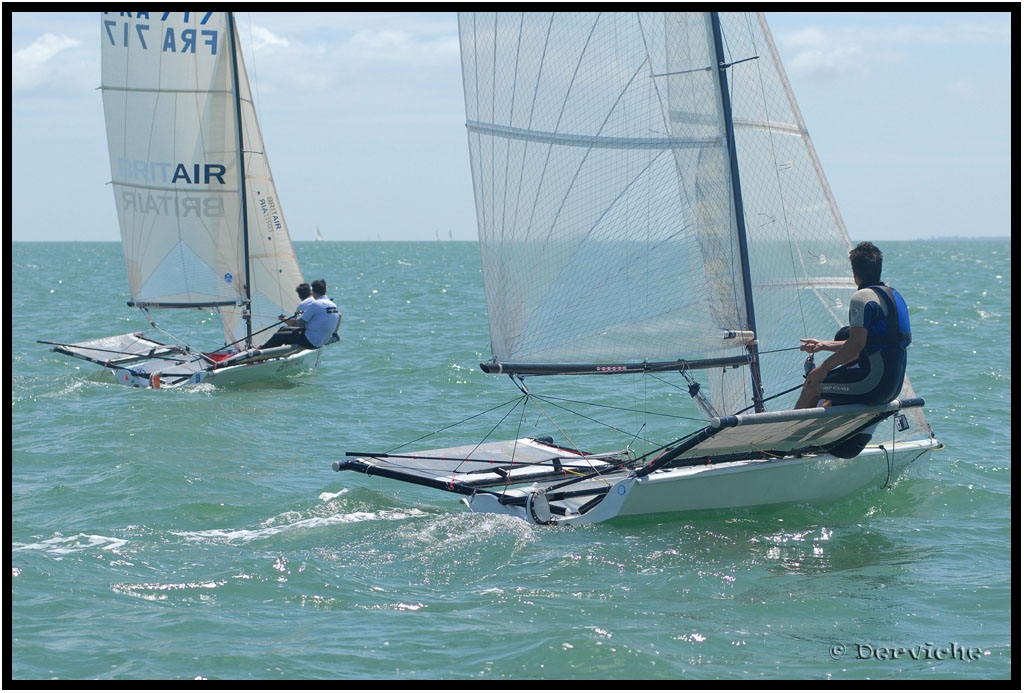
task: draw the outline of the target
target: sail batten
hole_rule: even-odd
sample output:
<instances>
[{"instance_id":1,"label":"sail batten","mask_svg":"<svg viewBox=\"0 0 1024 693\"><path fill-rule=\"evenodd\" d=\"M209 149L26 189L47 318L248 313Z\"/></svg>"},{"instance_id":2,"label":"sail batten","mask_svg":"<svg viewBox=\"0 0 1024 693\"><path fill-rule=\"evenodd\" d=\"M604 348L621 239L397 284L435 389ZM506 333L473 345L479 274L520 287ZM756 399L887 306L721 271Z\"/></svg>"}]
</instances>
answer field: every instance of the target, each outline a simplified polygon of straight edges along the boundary
<instances>
[{"instance_id":1,"label":"sail batten","mask_svg":"<svg viewBox=\"0 0 1024 693\"><path fill-rule=\"evenodd\" d=\"M129 306L143 308L213 308L231 306L240 306L245 305L245 301L205 301L183 302L158 302L132 301L128 303Z\"/></svg>"},{"instance_id":2,"label":"sail batten","mask_svg":"<svg viewBox=\"0 0 1024 693\"><path fill-rule=\"evenodd\" d=\"M181 88L147 87L133 86L133 87L113 85L105 85L101 88L105 91L144 94L179 94L186 95L209 94L220 94L229 96L233 96L233 90L212 88L208 89Z\"/></svg>"},{"instance_id":3,"label":"sail batten","mask_svg":"<svg viewBox=\"0 0 1024 693\"><path fill-rule=\"evenodd\" d=\"M577 147L619 149L654 149L659 150L682 148L700 148L724 144L720 140L712 138L695 139L691 138L630 138L537 131L485 123L469 122L466 127L472 132L515 140Z\"/></svg>"}]
</instances>

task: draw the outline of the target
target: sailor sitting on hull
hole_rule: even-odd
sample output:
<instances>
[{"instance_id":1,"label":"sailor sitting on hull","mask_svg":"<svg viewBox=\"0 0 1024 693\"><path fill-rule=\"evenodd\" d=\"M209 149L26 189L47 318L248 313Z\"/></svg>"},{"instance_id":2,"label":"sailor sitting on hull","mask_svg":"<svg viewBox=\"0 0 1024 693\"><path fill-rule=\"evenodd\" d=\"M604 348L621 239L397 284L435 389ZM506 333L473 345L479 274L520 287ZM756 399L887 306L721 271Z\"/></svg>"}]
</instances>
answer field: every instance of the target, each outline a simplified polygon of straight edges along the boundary
<instances>
[{"instance_id":1,"label":"sailor sitting on hull","mask_svg":"<svg viewBox=\"0 0 1024 693\"><path fill-rule=\"evenodd\" d=\"M881 282L882 254L872 243L864 242L850 252L851 267L859 289L851 297L849 313L850 319L849 337L844 340L827 341L810 338L801 339L801 350L810 354L820 351L834 351L825 361L808 372L804 386L796 405L797 409L816 406L823 399L822 405L855 403L880 404L893 400L902 388L906 365L906 350L911 341L909 310L900 293Z\"/></svg>"},{"instance_id":2,"label":"sailor sitting on hull","mask_svg":"<svg viewBox=\"0 0 1024 693\"><path fill-rule=\"evenodd\" d=\"M341 320L341 315L337 307L326 295L326 282L322 278L311 282L311 289L314 300L305 307L301 315L286 320L286 326L281 328L265 343L259 348L264 349L289 344L293 344L309 349L317 349L332 341L338 330Z\"/></svg>"},{"instance_id":3,"label":"sailor sitting on hull","mask_svg":"<svg viewBox=\"0 0 1024 693\"><path fill-rule=\"evenodd\" d=\"M795 408L858 403L872 405L886 403L897 397L902 389L906 366L906 350L911 341L909 309L899 292L881 282L882 252L870 242L863 242L850 252L851 267L858 289L851 298L849 311L850 327L841 329L832 341L803 338L800 349L810 354L822 351L834 352L821 364L808 370L805 383ZM831 450L832 454L842 457L855 457L870 440L874 426L853 436ZM814 365L812 355L808 365Z\"/></svg>"}]
</instances>

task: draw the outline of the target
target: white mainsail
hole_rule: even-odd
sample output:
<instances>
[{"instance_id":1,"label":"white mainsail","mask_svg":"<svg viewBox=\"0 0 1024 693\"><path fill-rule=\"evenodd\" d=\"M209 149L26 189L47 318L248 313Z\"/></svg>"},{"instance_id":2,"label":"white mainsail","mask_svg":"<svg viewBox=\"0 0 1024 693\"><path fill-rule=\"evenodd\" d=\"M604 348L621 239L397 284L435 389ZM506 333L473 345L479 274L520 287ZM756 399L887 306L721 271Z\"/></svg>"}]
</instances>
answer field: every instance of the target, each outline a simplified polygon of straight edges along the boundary
<instances>
[{"instance_id":1,"label":"white mainsail","mask_svg":"<svg viewBox=\"0 0 1024 693\"><path fill-rule=\"evenodd\" d=\"M101 15L102 86L112 180L132 300L136 305L159 307L219 307L226 343L245 339L246 331L240 317L249 300L254 331L274 322L278 314L294 310L294 287L302 281L265 152L234 23L230 13L196 12L150 13L107 13Z\"/></svg>"},{"instance_id":2,"label":"white mainsail","mask_svg":"<svg viewBox=\"0 0 1024 693\"><path fill-rule=\"evenodd\" d=\"M829 336L846 321L846 300L854 289L847 253L852 246L815 154L763 16L755 13L655 13L461 13L459 19L470 153L493 354L497 361L550 363L693 360L749 353L743 340L722 339L726 331L756 330L763 393L767 395L792 387L800 375L799 336ZM713 403L724 413L752 406L753 390L748 367L709 372ZM721 46L716 47L713 21L720 21ZM793 396L774 407L791 408ZM730 155L730 137L735 140L735 161Z\"/></svg>"}]
</instances>

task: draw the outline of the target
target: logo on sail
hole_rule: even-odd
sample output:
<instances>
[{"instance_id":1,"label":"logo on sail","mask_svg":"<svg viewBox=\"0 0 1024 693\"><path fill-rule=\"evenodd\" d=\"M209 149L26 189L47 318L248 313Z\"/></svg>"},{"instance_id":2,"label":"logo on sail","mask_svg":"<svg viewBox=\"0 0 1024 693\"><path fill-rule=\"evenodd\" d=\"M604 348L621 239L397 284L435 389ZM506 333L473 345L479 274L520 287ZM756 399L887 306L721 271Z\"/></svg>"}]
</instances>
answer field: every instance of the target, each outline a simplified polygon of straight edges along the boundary
<instances>
[{"instance_id":1,"label":"logo on sail","mask_svg":"<svg viewBox=\"0 0 1024 693\"><path fill-rule=\"evenodd\" d=\"M214 179L222 185L225 185L224 176L227 168L221 164L211 164L207 163L202 165L202 174L200 170L200 164L196 163L192 165L192 176L184 163L178 163L175 169L174 174L170 182L174 184L182 180L186 183L191 184L198 184L209 185Z\"/></svg>"},{"instance_id":2,"label":"logo on sail","mask_svg":"<svg viewBox=\"0 0 1024 693\"><path fill-rule=\"evenodd\" d=\"M219 195L181 195L173 192L167 193L137 192L133 190L122 190L120 196L122 211L126 213L143 214L152 214L160 216L189 217L224 217L224 203Z\"/></svg>"},{"instance_id":3,"label":"logo on sail","mask_svg":"<svg viewBox=\"0 0 1024 693\"><path fill-rule=\"evenodd\" d=\"M274 197L269 196L259 198L258 204L264 216L264 220L267 230L280 230L283 226L280 214L278 210Z\"/></svg>"},{"instance_id":4,"label":"logo on sail","mask_svg":"<svg viewBox=\"0 0 1024 693\"><path fill-rule=\"evenodd\" d=\"M224 186L227 167L219 163L177 163L118 158L119 180L115 182L128 188L120 191L119 197L123 211L135 214L153 214L159 216L188 217L222 217L224 213L224 202L220 194L183 194L177 190L187 191L186 186ZM165 192L153 191L149 186L174 186L175 190Z\"/></svg>"},{"instance_id":5,"label":"logo on sail","mask_svg":"<svg viewBox=\"0 0 1024 693\"><path fill-rule=\"evenodd\" d=\"M190 163L140 160L121 157L117 161L120 182L132 182L137 181L148 184L180 184L209 185L213 183L225 185L226 165L219 163Z\"/></svg>"}]
</instances>

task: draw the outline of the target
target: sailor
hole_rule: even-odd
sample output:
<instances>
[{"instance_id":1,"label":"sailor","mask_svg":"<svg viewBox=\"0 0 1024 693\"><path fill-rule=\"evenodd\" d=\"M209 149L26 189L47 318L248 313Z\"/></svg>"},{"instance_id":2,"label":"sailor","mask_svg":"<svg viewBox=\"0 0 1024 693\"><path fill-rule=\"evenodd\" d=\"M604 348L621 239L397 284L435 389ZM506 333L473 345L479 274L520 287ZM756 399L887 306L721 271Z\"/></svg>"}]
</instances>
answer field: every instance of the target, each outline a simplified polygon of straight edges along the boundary
<instances>
[{"instance_id":1,"label":"sailor","mask_svg":"<svg viewBox=\"0 0 1024 693\"><path fill-rule=\"evenodd\" d=\"M850 327L848 339L828 341L802 337L800 349L810 354L820 351L834 352L825 361L808 372L803 389L795 405L796 409L849 403L882 404L896 398L902 388L906 365L906 349L911 341L909 310L903 298L898 292L881 281L882 253L873 243L863 242L850 251L851 266L858 289L851 298L849 312Z\"/></svg>"},{"instance_id":2,"label":"sailor","mask_svg":"<svg viewBox=\"0 0 1024 693\"><path fill-rule=\"evenodd\" d=\"M277 331L261 348L267 348L289 344L294 344L309 349L316 349L335 339L341 320L341 315L336 305L326 295L326 281L321 278L310 283L313 301L306 305L301 315L285 320L286 326Z\"/></svg>"},{"instance_id":3,"label":"sailor","mask_svg":"<svg viewBox=\"0 0 1024 693\"><path fill-rule=\"evenodd\" d=\"M304 282L296 287L296 292L299 297L300 301L295 310L295 314L301 315L308 306L316 300L312 295L310 284Z\"/></svg>"}]
</instances>

